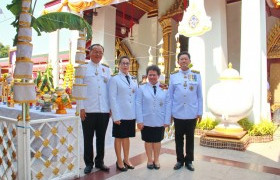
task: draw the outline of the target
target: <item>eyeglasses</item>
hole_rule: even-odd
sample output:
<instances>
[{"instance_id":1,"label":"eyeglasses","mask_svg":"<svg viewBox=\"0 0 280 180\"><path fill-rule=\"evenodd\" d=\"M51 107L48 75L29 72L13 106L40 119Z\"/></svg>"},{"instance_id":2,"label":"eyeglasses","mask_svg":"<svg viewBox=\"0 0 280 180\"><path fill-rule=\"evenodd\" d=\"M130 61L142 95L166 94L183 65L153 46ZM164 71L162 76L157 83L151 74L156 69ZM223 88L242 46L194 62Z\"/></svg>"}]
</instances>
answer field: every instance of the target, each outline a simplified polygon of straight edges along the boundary
<instances>
[{"instance_id":1,"label":"eyeglasses","mask_svg":"<svg viewBox=\"0 0 280 180\"><path fill-rule=\"evenodd\" d=\"M125 66L129 66L130 64L131 63L126 63L122 62L121 65Z\"/></svg>"}]
</instances>

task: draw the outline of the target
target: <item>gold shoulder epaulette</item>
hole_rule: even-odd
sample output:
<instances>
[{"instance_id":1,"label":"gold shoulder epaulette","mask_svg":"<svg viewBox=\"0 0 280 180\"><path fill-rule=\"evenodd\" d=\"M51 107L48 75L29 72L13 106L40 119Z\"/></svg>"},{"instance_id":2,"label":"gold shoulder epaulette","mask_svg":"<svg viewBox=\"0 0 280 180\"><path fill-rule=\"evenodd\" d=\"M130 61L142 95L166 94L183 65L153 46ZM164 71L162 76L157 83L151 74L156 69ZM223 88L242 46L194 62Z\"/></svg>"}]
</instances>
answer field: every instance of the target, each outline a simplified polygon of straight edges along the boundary
<instances>
[{"instance_id":1,"label":"gold shoulder epaulette","mask_svg":"<svg viewBox=\"0 0 280 180\"><path fill-rule=\"evenodd\" d=\"M109 68L109 65L104 63L101 63L102 65Z\"/></svg>"},{"instance_id":2,"label":"gold shoulder epaulette","mask_svg":"<svg viewBox=\"0 0 280 180\"><path fill-rule=\"evenodd\" d=\"M179 72L179 70L176 70L172 72L169 74L174 74Z\"/></svg>"},{"instance_id":3,"label":"gold shoulder epaulette","mask_svg":"<svg viewBox=\"0 0 280 180\"><path fill-rule=\"evenodd\" d=\"M191 72L195 73L200 74L200 71L195 70L191 70Z\"/></svg>"},{"instance_id":4,"label":"gold shoulder epaulette","mask_svg":"<svg viewBox=\"0 0 280 180\"><path fill-rule=\"evenodd\" d=\"M148 82L142 82L138 85L143 85L147 83Z\"/></svg>"},{"instance_id":5,"label":"gold shoulder epaulette","mask_svg":"<svg viewBox=\"0 0 280 180\"><path fill-rule=\"evenodd\" d=\"M111 75L113 77L117 75L119 73L115 73Z\"/></svg>"}]
</instances>

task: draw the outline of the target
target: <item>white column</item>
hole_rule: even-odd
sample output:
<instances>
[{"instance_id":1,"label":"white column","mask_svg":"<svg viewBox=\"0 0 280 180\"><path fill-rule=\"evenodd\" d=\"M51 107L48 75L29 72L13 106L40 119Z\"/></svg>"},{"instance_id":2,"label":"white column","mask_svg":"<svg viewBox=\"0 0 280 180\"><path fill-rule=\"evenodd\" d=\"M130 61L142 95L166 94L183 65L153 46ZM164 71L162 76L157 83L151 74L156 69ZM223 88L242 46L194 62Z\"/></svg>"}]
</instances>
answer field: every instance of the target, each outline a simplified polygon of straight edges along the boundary
<instances>
[{"instance_id":1,"label":"white column","mask_svg":"<svg viewBox=\"0 0 280 180\"><path fill-rule=\"evenodd\" d=\"M116 8L111 6L106 6L97 10L98 15L97 16L93 16L93 20L92 25L93 31L92 44L97 44L95 43L101 44L104 48L105 49L104 54L102 61L110 66L110 67L112 71L115 65L115 38L116 18Z\"/></svg>"},{"instance_id":2,"label":"white column","mask_svg":"<svg viewBox=\"0 0 280 180\"><path fill-rule=\"evenodd\" d=\"M58 55L59 51L59 30L56 31L51 33L49 33L49 62L52 66L53 70L53 75L54 87L57 87L59 84L59 59Z\"/></svg>"},{"instance_id":3,"label":"white column","mask_svg":"<svg viewBox=\"0 0 280 180\"><path fill-rule=\"evenodd\" d=\"M226 16L226 11L225 7L226 7L225 1L217 0L205 0L205 8L207 16L210 16L212 21L212 30L207 32L203 35L198 37L191 37L189 40L189 50L191 57L192 64L194 65L193 69L199 70L202 78L203 93L204 103L204 112L207 111L207 105L206 107L208 89L214 84L219 82L220 73L227 67L227 39Z\"/></svg>"},{"instance_id":4,"label":"white column","mask_svg":"<svg viewBox=\"0 0 280 180\"><path fill-rule=\"evenodd\" d=\"M253 112L249 118L256 123L258 123L262 117L266 117L267 113L267 91L266 87L267 81L267 74L266 41L266 33L265 10L265 1L259 0L255 0L253 4L251 0L242 0L241 27L241 59L240 66L241 76L249 83L252 88L254 95L254 101Z\"/></svg>"}]
</instances>

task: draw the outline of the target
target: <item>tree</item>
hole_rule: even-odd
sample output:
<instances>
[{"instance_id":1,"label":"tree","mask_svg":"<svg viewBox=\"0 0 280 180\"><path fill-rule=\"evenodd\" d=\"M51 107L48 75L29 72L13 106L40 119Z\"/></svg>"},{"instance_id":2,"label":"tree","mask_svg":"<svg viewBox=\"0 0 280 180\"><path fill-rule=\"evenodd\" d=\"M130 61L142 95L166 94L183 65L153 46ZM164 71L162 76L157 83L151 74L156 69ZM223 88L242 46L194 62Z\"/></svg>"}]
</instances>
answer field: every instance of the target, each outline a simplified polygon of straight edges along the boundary
<instances>
[{"instance_id":1,"label":"tree","mask_svg":"<svg viewBox=\"0 0 280 180\"><path fill-rule=\"evenodd\" d=\"M1 42L0 44L0 58L3 58L8 57L9 48L11 48L7 45L8 46L4 46Z\"/></svg>"}]
</instances>

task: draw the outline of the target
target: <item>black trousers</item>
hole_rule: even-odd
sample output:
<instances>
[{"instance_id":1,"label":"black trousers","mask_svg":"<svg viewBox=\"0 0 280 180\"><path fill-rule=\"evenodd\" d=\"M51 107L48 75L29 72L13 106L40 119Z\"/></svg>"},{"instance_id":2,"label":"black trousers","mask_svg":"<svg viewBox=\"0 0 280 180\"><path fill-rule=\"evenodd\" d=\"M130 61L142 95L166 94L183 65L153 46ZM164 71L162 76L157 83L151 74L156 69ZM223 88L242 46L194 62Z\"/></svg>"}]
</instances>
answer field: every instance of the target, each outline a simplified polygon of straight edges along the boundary
<instances>
[{"instance_id":1,"label":"black trousers","mask_svg":"<svg viewBox=\"0 0 280 180\"><path fill-rule=\"evenodd\" d=\"M95 163L96 165L100 165L104 164L103 158L104 159L105 138L105 136L109 120L109 113L86 113L86 117L84 121L82 121L83 134L84 138L84 159L86 166L92 166L94 165L93 158L94 153L93 150L93 142L94 132L96 135L96 152Z\"/></svg>"},{"instance_id":2,"label":"black trousers","mask_svg":"<svg viewBox=\"0 0 280 180\"><path fill-rule=\"evenodd\" d=\"M179 119L174 118L175 132L176 153L177 157L177 162L181 162L182 163L195 160L194 159L194 132L196 124L196 119L189 119L185 120ZM185 147L186 151L184 156L184 146L183 148L184 142L184 136L186 137Z\"/></svg>"}]
</instances>

